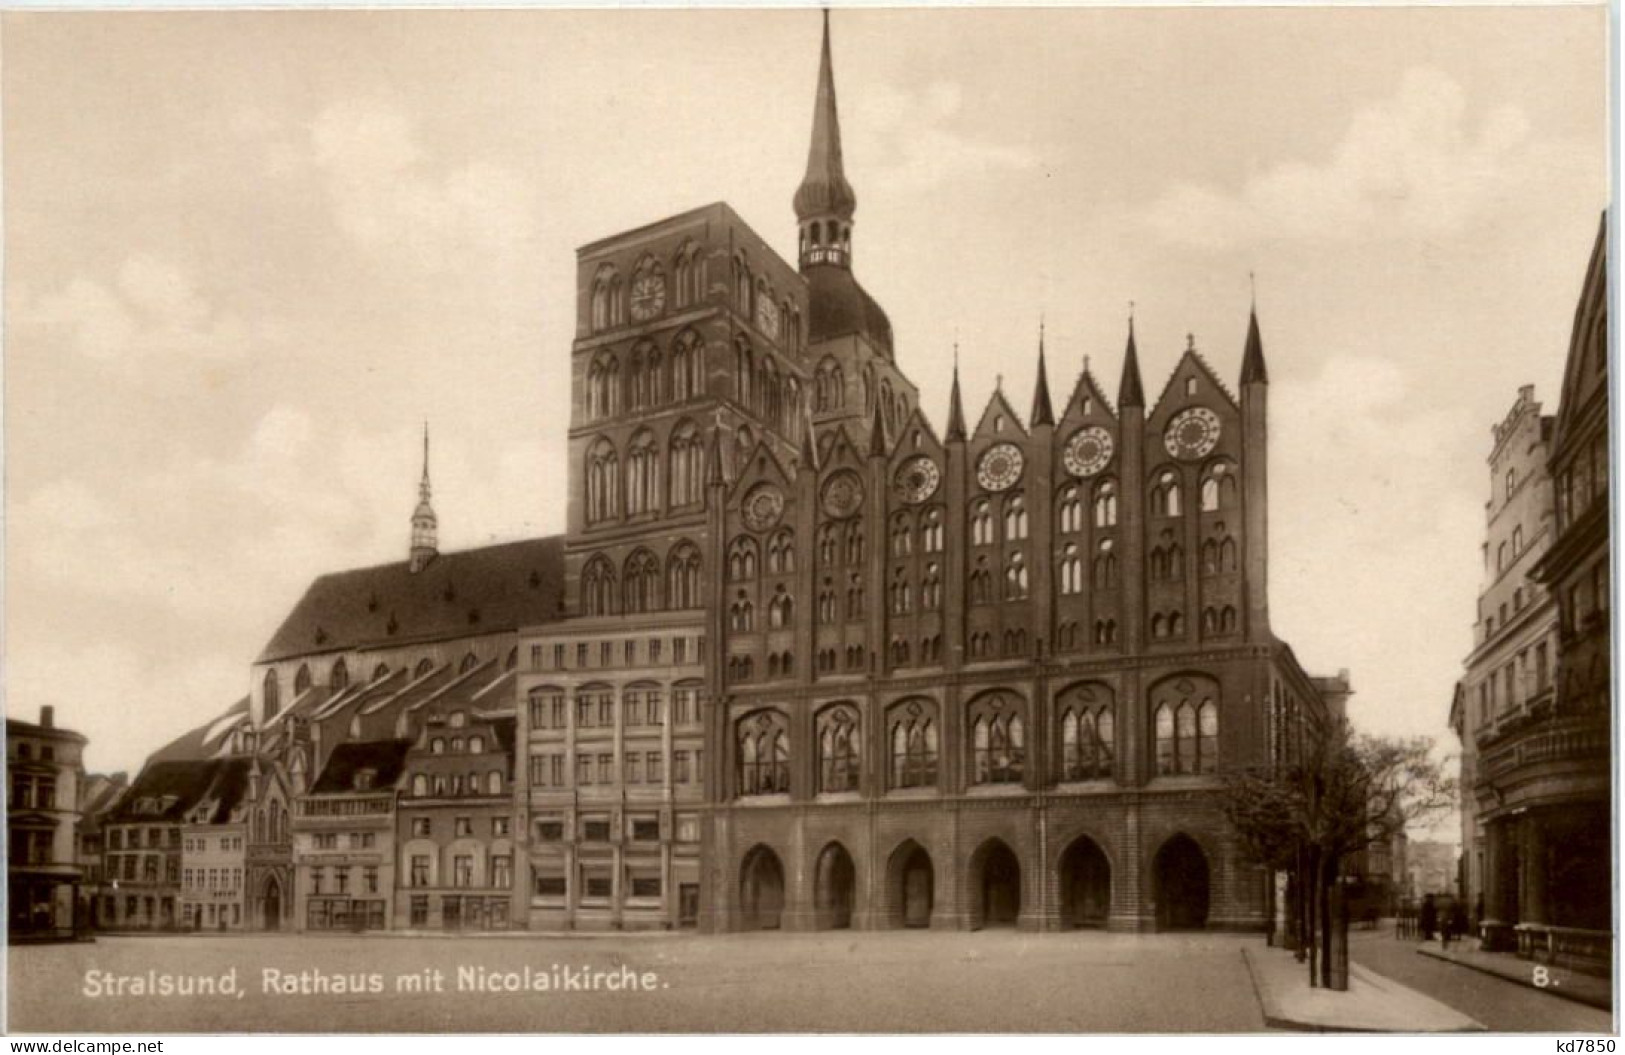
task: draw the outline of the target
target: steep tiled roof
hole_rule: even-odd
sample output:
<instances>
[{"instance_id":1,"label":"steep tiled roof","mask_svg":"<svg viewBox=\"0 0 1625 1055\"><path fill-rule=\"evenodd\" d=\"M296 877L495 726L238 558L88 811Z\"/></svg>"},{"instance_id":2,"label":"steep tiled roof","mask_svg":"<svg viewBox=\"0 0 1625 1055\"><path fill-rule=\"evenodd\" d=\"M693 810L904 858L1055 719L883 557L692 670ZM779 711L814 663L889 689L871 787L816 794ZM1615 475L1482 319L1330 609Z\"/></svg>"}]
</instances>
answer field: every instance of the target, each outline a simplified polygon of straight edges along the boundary
<instances>
[{"instance_id":1,"label":"steep tiled roof","mask_svg":"<svg viewBox=\"0 0 1625 1055\"><path fill-rule=\"evenodd\" d=\"M504 631L558 619L563 605L563 538L556 536L442 554L416 574L406 561L327 574L315 580L260 654L259 663L305 654L384 644L432 640Z\"/></svg>"},{"instance_id":2,"label":"steep tiled roof","mask_svg":"<svg viewBox=\"0 0 1625 1055\"><path fill-rule=\"evenodd\" d=\"M336 746L312 789L312 794L356 792L355 778L358 773L370 769L374 774L371 786L373 790L389 789L399 780L407 753L413 742L409 740L391 739L385 740L344 743Z\"/></svg>"},{"instance_id":3,"label":"steep tiled roof","mask_svg":"<svg viewBox=\"0 0 1625 1055\"><path fill-rule=\"evenodd\" d=\"M212 791L222 799L227 813L241 795L246 777L248 760L244 758L227 759L150 761L107 819L115 822L157 820L177 821Z\"/></svg>"},{"instance_id":4,"label":"steep tiled roof","mask_svg":"<svg viewBox=\"0 0 1625 1055\"><path fill-rule=\"evenodd\" d=\"M149 758L149 763L205 760L216 754L221 745L221 737L248 714L249 699L245 696L217 715L158 749Z\"/></svg>"}]
</instances>

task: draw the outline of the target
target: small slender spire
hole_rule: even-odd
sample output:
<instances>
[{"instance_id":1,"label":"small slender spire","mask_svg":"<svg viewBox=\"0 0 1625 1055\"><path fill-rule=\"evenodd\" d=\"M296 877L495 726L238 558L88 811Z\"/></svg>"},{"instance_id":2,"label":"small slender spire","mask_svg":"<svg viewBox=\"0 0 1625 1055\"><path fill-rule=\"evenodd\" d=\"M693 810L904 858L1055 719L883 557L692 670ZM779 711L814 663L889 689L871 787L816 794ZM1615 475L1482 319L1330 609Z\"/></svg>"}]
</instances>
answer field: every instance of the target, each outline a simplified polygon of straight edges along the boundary
<instances>
[{"instance_id":1,"label":"small slender spire","mask_svg":"<svg viewBox=\"0 0 1625 1055\"><path fill-rule=\"evenodd\" d=\"M1122 376L1119 388L1118 401L1120 407L1133 407L1144 408L1145 402L1137 354L1133 317L1132 312L1129 319L1128 335Z\"/></svg>"},{"instance_id":2,"label":"small slender spire","mask_svg":"<svg viewBox=\"0 0 1625 1055\"><path fill-rule=\"evenodd\" d=\"M415 573L428 565L437 555L437 518L431 503L431 486L429 468L429 428L425 420L423 435L423 461L419 489L419 500L411 519L411 541L409 553L409 570Z\"/></svg>"},{"instance_id":3,"label":"small slender spire","mask_svg":"<svg viewBox=\"0 0 1625 1055\"><path fill-rule=\"evenodd\" d=\"M1241 383L1245 385L1254 383L1269 384L1256 308L1256 298L1250 314L1241 374Z\"/></svg>"},{"instance_id":4,"label":"small slender spire","mask_svg":"<svg viewBox=\"0 0 1625 1055\"><path fill-rule=\"evenodd\" d=\"M1047 371L1045 353L1044 324L1041 318L1039 337L1037 374L1032 411L1030 418L1030 427L1055 425L1053 409L1047 378Z\"/></svg>"},{"instance_id":5,"label":"small slender spire","mask_svg":"<svg viewBox=\"0 0 1625 1055\"><path fill-rule=\"evenodd\" d=\"M829 13L827 7L823 12L823 37L812 130L805 175L793 198L793 205L802 233L802 264L827 263L850 266L850 226L856 205L856 195L845 175L830 42Z\"/></svg>"},{"instance_id":6,"label":"small slender spire","mask_svg":"<svg viewBox=\"0 0 1625 1055\"><path fill-rule=\"evenodd\" d=\"M803 403L801 457L802 469L816 472L819 468L815 429L809 404Z\"/></svg>"},{"instance_id":7,"label":"small slender spire","mask_svg":"<svg viewBox=\"0 0 1625 1055\"><path fill-rule=\"evenodd\" d=\"M875 402L872 416L869 454L873 457L884 457L888 451L884 416L883 418L881 402L878 398Z\"/></svg>"},{"instance_id":8,"label":"small slender spire","mask_svg":"<svg viewBox=\"0 0 1625 1055\"><path fill-rule=\"evenodd\" d=\"M967 435L960 388L958 358L958 344L956 339L954 350L954 361L950 400L949 416L946 433L947 442L964 441Z\"/></svg>"}]
</instances>

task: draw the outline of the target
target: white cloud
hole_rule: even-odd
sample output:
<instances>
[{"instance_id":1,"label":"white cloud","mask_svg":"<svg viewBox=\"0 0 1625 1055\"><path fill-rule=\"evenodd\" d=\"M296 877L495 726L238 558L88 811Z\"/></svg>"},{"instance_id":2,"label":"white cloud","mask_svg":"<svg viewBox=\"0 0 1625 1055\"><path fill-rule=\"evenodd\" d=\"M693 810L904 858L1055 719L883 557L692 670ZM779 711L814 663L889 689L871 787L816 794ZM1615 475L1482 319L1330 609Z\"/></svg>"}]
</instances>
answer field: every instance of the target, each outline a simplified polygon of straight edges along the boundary
<instances>
[{"instance_id":1,"label":"white cloud","mask_svg":"<svg viewBox=\"0 0 1625 1055\"><path fill-rule=\"evenodd\" d=\"M1141 221L1170 243L1217 249L1262 239L1302 239L1344 242L1383 236L1435 237L1461 233L1488 211L1516 207L1517 192L1566 163L1567 151L1531 140L1529 119L1519 107L1506 106L1491 110L1472 127L1466 94L1456 81L1438 70L1414 67L1404 75L1395 96L1357 111L1341 140L1321 162L1289 160L1254 176L1236 190L1185 181L1170 188L1143 213Z\"/></svg>"},{"instance_id":2,"label":"white cloud","mask_svg":"<svg viewBox=\"0 0 1625 1055\"><path fill-rule=\"evenodd\" d=\"M237 313L215 306L202 294L192 274L174 262L155 254L138 252L127 257L110 281L78 276L56 291L37 295L21 289L11 319L24 335L32 331L54 335L77 352L92 359L139 369L159 360L225 363L242 359L258 347L279 337L279 329L267 323L250 323Z\"/></svg>"},{"instance_id":3,"label":"white cloud","mask_svg":"<svg viewBox=\"0 0 1625 1055\"><path fill-rule=\"evenodd\" d=\"M985 140L965 130L962 118L962 87L954 81L936 80L913 92L877 86L852 100L853 118L843 124L843 132L855 142L856 154L873 161L865 167L864 183L885 188L881 193L926 190L955 180L1005 172L1029 170L1037 166L1039 157L1027 147Z\"/></svg>"},{"instance_id":4,"label":"white cloud","mask_svg":"<svg viewBox=\"0 0 1625 1055\"><path fill-rule=\"evenodd\" d=\"M353 101L330 105L317 117L311 129L309 151L313 163L322 176L339 225L355 241L370 250L408 257L428 270L452 270L460 266L464 255L523 245L534 233L536 216L526 184L514 171L478 158L439 171L427 164L410 122L401 114L378 103Z\"/></svg>"}]
</instances>

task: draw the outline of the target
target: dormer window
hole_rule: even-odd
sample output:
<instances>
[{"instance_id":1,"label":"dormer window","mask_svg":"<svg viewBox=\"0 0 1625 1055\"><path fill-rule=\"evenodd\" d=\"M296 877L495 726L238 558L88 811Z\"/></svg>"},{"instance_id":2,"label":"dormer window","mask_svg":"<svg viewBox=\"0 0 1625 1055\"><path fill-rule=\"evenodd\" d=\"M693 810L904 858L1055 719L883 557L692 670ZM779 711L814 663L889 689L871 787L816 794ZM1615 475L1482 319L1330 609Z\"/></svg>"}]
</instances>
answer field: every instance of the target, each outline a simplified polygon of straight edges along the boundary
<instances>
[{"instance_id":1,"label":"dormer window","mask_svg":"<svg viewBox=\"0 0 1625 1055\"><path fill-rule=\"evenodd\" d=\"M466 716L464 712L458 711L452 713L449 717L448 722L449 726L455 729L464 727L466 723Z\"/></svg>"},{"instance_id":2,"label":"dormer window","mask_svg":"<svg viewBox=\"0 0 1625 1055\"><path fill-rule=\"evenodd\" d=\"M358 791L367 791L373 788L377 774L375 769L365 768L355 772L353 780L353 788Z\"/></svg>"}]
</instances>

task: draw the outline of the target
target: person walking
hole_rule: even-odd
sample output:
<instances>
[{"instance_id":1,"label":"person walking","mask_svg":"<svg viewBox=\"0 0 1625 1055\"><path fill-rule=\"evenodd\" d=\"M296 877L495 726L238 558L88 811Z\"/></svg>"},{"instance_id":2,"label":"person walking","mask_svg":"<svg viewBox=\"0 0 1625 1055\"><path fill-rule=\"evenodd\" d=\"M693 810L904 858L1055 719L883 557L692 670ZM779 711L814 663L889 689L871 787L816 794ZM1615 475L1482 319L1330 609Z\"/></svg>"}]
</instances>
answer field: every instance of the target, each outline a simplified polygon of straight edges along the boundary
<instances>
[{"instance_id":1,"label":"person walking","mask_svg":"<svg viewBox=\"0 0 1625 1055\"><path fill-rule=\"evenodd\" d=\"M1424 897L1420 911L1420 921L1421 940L1426 941L1432 940L1438 922L1437 907L1434 896L1429 894Z\"/></svg>"}]
</instances>

